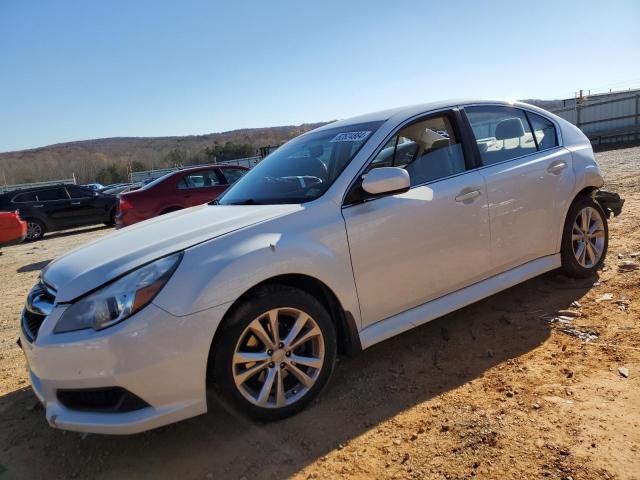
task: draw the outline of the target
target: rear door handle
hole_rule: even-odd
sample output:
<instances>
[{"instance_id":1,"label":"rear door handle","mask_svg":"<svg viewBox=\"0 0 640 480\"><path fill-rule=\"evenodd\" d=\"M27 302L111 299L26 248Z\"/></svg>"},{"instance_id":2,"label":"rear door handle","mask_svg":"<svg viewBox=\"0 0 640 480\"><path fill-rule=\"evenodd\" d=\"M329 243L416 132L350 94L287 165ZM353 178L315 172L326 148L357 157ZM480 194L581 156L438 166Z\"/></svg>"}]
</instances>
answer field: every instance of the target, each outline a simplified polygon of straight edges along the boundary
<instances>
[{"instance_id":1,"label":"rear door handle","mask_svg":"<svg viewBox=\"0 0 640 480\"><path fill-rule=\"evenodd\" d=\"M470 190L472 191L460 192L455 198L456 202L462 203L467 201L472 200L480 196L482 191L478 190Z\"/></svg>"},{"instance_id":2,"label":"rear door handle","mask_svg":"<svg viewBox=\"0 0 640 480\"><path fill-rule=\"evenodd\" d=\"M556 175L560 174L563 170L567 168L568 164L564 161L558 161L551 163L547 169L547 172Z\"/></svg>"},{"instance_id":3,"label":"rear door handle","mask_svg":"<svg viewBox=\"0 0 640 480\"><path fill-rule=\"evenodd\" d=\"M80 202L71 202L71 205L79 205L82 203Z\"/></svg>"}]
</instances>

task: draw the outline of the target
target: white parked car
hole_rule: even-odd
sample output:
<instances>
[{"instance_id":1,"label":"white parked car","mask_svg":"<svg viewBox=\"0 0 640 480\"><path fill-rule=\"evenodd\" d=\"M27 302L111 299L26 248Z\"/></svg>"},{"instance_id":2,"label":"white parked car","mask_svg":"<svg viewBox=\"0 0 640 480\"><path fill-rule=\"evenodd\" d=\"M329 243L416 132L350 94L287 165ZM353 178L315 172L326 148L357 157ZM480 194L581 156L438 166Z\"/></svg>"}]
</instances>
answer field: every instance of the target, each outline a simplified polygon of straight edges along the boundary
<instances>
[{"instance_id":1,"label":"white parked car","mask_svg":"<svg viewBox=\"0 0 640 480\"><path fill-rule=\"evenodd\" d=\"M116 232L81 247L50 264L28 297L22 320L21 343L28 361L30 380L52 426L71 430L119 434L139 432L207 412L207 386L213 384L243 412L262 419L280 419L299 411L319 393L331 375L338 352L353 353L557 267L574 278L590 275L602 265L607 249L607 198L596 196L604 182L587 138L576 127L541 109L520 103L478 101L435 103L380 112L332 123L293 139L266 158L215 202L155 218Z\"/></svg>"}]
</instances>

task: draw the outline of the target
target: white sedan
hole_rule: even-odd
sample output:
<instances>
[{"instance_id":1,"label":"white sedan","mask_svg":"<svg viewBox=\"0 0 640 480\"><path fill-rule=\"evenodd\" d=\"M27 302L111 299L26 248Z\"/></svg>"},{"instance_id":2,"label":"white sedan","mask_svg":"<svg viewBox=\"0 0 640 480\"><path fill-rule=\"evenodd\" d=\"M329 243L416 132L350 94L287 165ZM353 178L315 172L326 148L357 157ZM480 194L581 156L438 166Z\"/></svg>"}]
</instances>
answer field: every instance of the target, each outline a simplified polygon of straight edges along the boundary
<instances>
[{"instance_id":1,"label":"white sedan","mask_svg":"<svg viewBox=\"0 0 640 480\"><path fill-rule=\"evenodd\" d=\"M207 387L213 385L240 410L256 418L272 420L290 416L308 404L329 381L338 352L353 354L386 339L557 267L574 278L591 275L602 265L607 251L609 198L597 194L604 181L588 140L575 126L539 108L520 103L479 101L435 103L384 111L332 123L295 138L267 157L214 203L169 214L120 230L79 248L48 265L28 298L22 318L21 343L26 355L32 388L45 407L47 420L53 427L79 431L119 434L139 432L207 412Z\"/></svg>"}]
</instances>

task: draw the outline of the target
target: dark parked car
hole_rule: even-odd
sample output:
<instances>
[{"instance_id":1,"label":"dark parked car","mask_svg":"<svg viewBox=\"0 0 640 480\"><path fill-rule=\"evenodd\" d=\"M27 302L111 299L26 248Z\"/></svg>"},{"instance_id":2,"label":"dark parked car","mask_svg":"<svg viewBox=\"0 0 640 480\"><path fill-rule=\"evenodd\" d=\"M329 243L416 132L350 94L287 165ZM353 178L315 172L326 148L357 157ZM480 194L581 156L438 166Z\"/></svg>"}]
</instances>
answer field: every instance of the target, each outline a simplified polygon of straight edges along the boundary
<instances>
[{"instance_id":1,"label":"dark parked car","mask_svg":"<svg viewBox=\"0 0 640 480\"><path fill-rule=\"evenodd\" d=\"M27 240L36 240L42 238L46 232L61 230L100 223L113 224L116 210L117 198L110 195L105 195L77 185L53 185L55 186L36 187L11 191L0 195L0 210L10 211L18 210L21 218L27 222Z\"/></svg>"},{"instance_id":2,"label":"dark parked car","mask_svg":"<svg viewBox=\"0 0 640 480\"><path fill-rule=\"evenodd\" d=\"M247 167L237 166L217 165L188 168L175 171L157 179L137 190L121 194L116 219L117 227L124 227L163 214L212 201L248 171Z\"/></svg>"}]
</instances>

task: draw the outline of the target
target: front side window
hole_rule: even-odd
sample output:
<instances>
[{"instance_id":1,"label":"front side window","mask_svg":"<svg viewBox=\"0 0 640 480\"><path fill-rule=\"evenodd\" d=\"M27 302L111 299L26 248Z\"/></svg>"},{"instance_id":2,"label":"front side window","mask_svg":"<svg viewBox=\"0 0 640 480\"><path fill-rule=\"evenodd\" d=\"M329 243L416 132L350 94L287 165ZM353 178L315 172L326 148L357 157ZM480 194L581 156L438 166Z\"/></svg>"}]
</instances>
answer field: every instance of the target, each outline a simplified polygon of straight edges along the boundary
<instances>
[{"instance_id":1,"label":"front side window","mask_svg":"<svg viewBox=\"0 0 640 480\"><path fill-rule=\"evenodd\" d=\"M38 201L46 201L65 200L69 199L66 190L63 188L58 188L54 189L49 189L36 192L36 197Z\"/></svg>"},{"instance_id":2,"label":"front side window","mask_svg":"<svg viewBox=\"0 0 640 480\"><path fill-rule=\"evenodd\" d=\"M406 169L410 176L411 186L420 185L465 171L465 162L461 144L456 136L448 115L438 115L412 124L403 128L392 138L388 142L376 156L366 171L376 168L393 166Z\"/></svg>"},{"instance_id":3,"label":"front side window","mask_svg":"<svg viewBox=\"0 0 640 480\"><path fill-rule=\"evenodd\" d=\"M546 150L558 146L557 137L555 127L551 121L539 115L530 112L526 112L536 138L539 150Z\"/></svg>"},{"instance_id":4,"label":"front side window","mask_svg":"<svg viewBox=\"0 0 640 480\"><path fill-rule=\"evenodd\" d=\"M74 187L68 186L66 189L69 196L73 199L85 198L89 198L94 196L94 192L84 188L80 187L72 186Z\"/></svg>"},{"instance_id":5,"label":"front side window","mask_svg":"<svg viewBox=\"0 0 640 480\"><path fill-rule=\"evenodd\" d=\"M178 189L187 189L202 188L213 187L221 184L221 183L216 171L212 169L203 171L195 172L184 176L182 180L178 182Z\"/></svg>"},{"instance_id":6,"label":"front side window","mask_svg":"<svg viewBox=\"0 0 640 480\"><path fill-rule=\"evenodd\" d=\"M474 134L483 164L490 165L526 155L537 151L536 144L524 111L513 107L491 106L479 106L475 107L465 107L465 111Z\"/></svg>"},{"instance_id":7,"label":"front side window","mask_svg":"<svg viewBox=\"0 0 640 480\"><path fill-rule=\"evenodd\" d=\"M310 132L294 139L277 149L230 187L216 203L224 205L302 203L314 200L324 194L347 165L383 122L382 121L356 124Z\"/></svg>"}]
</instances>

